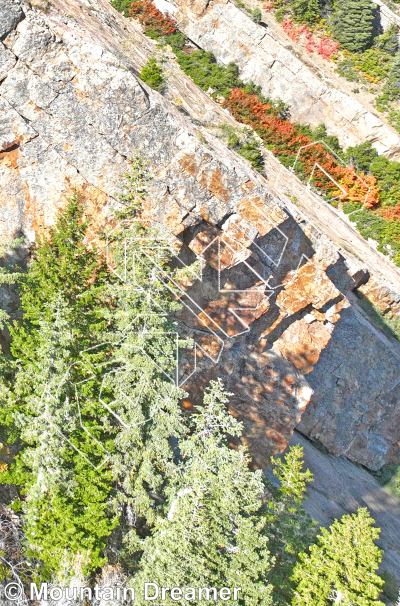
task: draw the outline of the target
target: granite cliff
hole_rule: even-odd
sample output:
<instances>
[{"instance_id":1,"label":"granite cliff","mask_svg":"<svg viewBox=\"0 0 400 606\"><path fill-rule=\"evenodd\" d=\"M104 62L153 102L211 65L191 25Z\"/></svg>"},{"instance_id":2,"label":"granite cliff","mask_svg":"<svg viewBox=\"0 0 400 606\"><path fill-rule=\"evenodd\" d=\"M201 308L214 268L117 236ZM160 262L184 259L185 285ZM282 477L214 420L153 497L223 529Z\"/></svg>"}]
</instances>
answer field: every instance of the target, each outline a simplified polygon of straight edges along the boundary
<instances>
[{"instance_id":1,"label":"granite cliff","mask_svg":"<svg viewBox=\"0 0 400 606\"><path fill-rule=\"evenodd\" d=\"M3 0L0 5L0 185L0 236L3 241L22 234L30 244L53 224L55 215L75 189L81 193L93 222L93 232L106 223L121 191L130 159L140 148L154 176L144 212L148 219L171 229L181 262L188 264L200 256L205 263L202 275L181 285L182 310L176 316L182 332L194 338L196 348L184 358L182 371L188 395L185 406L195 405L205 383L218 374L232 393L232 412L245 423L245 438L257 466L266 466L270 454L284 450L296 425L305 434L320 441L328 450L376 470L389 461L400 461L400 344L381 332L359 305L359 297L367 297L392 315L400 314L400 277L398 269L366 242L344 221L286 171L266 152L266 179L212 133L214 125L235 120L182 73L172 57L167 57L168 89L163 96L144 85L136 76L156 45L142 34L139 26L118 14L105 0L59 0L26 2ZM352 118L325 120L334 133L344 132L347 143L370 137L381 150L392 155L398 152L398 138L389 128L356 107ZM9 292L3 291L2 302L12 313L16 304ZM232 11L231 5L214 4L222 24L221 11ZM198 15L198 33L212 28ZM301 201L297 207L288 197L294 188ZM335 117L335 103L325 103ZM274 48L284 59L284 49ZM319 203L322 213L313 214Z\"/></svg>"}]
</instances>

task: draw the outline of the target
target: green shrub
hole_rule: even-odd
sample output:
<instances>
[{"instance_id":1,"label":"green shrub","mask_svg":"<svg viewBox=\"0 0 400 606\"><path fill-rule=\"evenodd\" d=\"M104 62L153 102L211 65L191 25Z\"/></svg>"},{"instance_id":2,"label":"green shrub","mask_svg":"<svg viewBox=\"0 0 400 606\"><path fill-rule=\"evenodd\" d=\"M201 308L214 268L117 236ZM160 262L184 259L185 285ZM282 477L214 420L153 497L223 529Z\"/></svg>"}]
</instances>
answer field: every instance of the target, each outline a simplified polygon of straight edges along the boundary
<instances>
[{"instance_id":1,"label":"green shrub","mask_svg":"<svg viewBox=\"0 0 400 606\"><path fill-rule=\"evenodd\" d=\"M380 484L385 487L386 490L395 497L400 498L400 465L393 463L388 463L378 470L379 471L372 472L373 475Z\"/></svg>"},{"instance_id":2,"label":"green shrub","mask_svg":"<svg viewBox=\"0 0 400 606\"><path fill-rule=\"evenodd\" d=\"M348 163L353 165L358 172L362 172L366 174L370 173L370 168L371 164L378 155L377 151L373 148L371 142L364 142L364 143L357 145L353 147L349 147L346 152L346 158L345 158Z\"/></svg>"},{"instance_id":3,"label":"green shrub","mask_svg":"<svg viewBox=\"0 0 400 606\"><path fill-rule=\"evenodd\" d=\"M360 55L357 56L355 60L355 66L362 72L375 78L382 79L388 75L391 69L392 58L390 54L379 48L370 48Z\"/></svg>"},{"instance_id":4,"label":"green shrub","mask_svg":"<svg viewBox=\"0 0 400 606\"><path fill-rule=\"evenodd\" d=\"M139 75L140 79L154 89L154 90L161 91L165 83L165 79L162 66L153 54L148 60L142 69Z\"/></svg>"},{"instance_id":5,"label":"green shrub","mask_svg":"<svg viewBox=\"0 0 400 606\"><path fill-rule=\"evenodd\" d=\"M385 254L389 253L395 263L400 266L400 221L387 221L381 216L363 208L361 211L353 216L360 234L366 239L370 238L374 240L378 243L377 250Z\"/></svg>"},{"instance_id":6,"label":"green shrub","mask_svg":"<svg viewBox=\"0 0 400 606\"><path fill-rule=\"evenodd\" d=\"M212 52L201 50L188 55L181 51L177 51L176 56L180 66L186 74L190 76L197 85L204 90L213 89L213 96L220 95L227 97L232 88L244 86L239 77L239 70L237 65L233 63L228 64L226 67L218 64ZM251 84L247 86L253 86L258 92L259 88Z\"/></svg>"},{"instance_id":7,"label":"green shrub","mask_svg":"<svg viewBox=\"0 0 400 606\"><path fill-rule=\"evenodd\" d=\"M310 129L310 132L304 132L304 134L311 137L315 141L320 141L324 142L327 146L341 158L344 158L345 155L343 150L340 145L339 141L337 137L333 135L328 135L326 128L324 124L320 124L313 130Z\"/></svg>"},{"instance_id":8,"label":"green shrub","mask_svg":"<svg viewBox=\"0 0 400 606\"><path fill-rule=\"evenodd\" d=\"M185 34L181 32L178 31L174 33L164 37L165 42L170 45L175 52L178 50L182 50L185 44L186 38Z\"/></svg>"},{"instance_id":9,"label":"green shrub","mask_svg":"<svg viewBox=\"0 0 400 606\"><path fill-rule=\"evenodd\" d=\"M234 150L247 160L251 162L252 166L257 170L263 170L265 163L264 158L260 149L260 143L256 138L250 128L246 128L242 131L241 131L228 124L222 124L220 127L223 133L224 138L229 148Z\"/></svg>"},{"instance_id":10,"label":"green shrub","mask_svg":"<svg viewBox=\"0 0 400 606\"><path fill-rule=\"evenodd\" d=\"M345 202L343 205L342 209L345 214L349 214L361 209L363 205L359 202L349 201L351 202Z\"/></svg>"},{"instance_id":11,"label":"green shrub","mask_svg":"<svg viewBox=\"0 0 400 606\"><path fill-rule=\"evenodd\" d=\"M110 3L115 9L121 13L126 17L129 17L129 12L132 2L132 0L114 0Z\"/></svg>"},{"instance_id":12,"label":"green shrub","mask_svg":"<svg viewBox=\"0 0 400 606\"><path fill-rule=\"evenodd\" d=\"M313 26L319 18L320 10L320 0L291 0L289 6L293 13L295 19L298 23L307 24Z\"/></svg>"},{"instance_id":13,"label":"green shrub","mask_svg":"<svg viewBox=\"0 0 400 606\"><path fill-rule=\"evenodd\" d=\"M380 49L393 56L398 52L399 48L397 26L392 24L387 31L383 34L375 38L374 42L374 46Z\"/></svg>"},{"instance_id":14,"label":"green shrub","mask_svg":"<svg viewBox=\"0 0 400 606\"><path fill-rule=\"evenodd\" d=\"M278 23L282 23L283 22L285 13L288 11L288 8L285 6L276 11L275 14L275 18Z\"/></svg>"},{"instance_id":15,"label":"green shrub","mask_svg":"<svg viewBox=\"0 0 400 606\"><path fill-rule=\"evenodd\" d=\"M252 11L251 13L251 17L254 23L260 23L262 18L262 14L260 9L259 7L255 7Z\"/></svg>"},{"instance_id":16,"label":"green shrub","mask_svg":"<svg viewBox=\"0 0 400 606\"><path fill-rule=\"evenodd\" d=\"M335 71L341 76L345 78L351 82L360 82L361 78L359 73L355 69L355 57L346 57L343 61L339 62Z\"/></svg>"}]
</instances>

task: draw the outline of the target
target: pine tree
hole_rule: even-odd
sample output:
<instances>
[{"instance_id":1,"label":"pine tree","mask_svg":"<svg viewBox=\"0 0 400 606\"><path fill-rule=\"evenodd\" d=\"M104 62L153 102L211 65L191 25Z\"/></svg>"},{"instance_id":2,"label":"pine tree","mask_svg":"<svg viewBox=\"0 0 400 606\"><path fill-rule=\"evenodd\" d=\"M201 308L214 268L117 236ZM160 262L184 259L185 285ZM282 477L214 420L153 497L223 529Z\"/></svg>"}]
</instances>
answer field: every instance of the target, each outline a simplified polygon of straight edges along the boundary
<instances>
[{"instance_id":1,"label":"pine tree","mask_svg":"<svg viewBox=\"0 0 400 606\"><path fill-rule=\"evenodd\" d=\"M327 606L333 603L345 606L383 606L382 602L377 600L384 583L382 579L375 573L381 560L382 552L375 544L375 540L379 537L379 530L373 526L373 522L366 508L360 508L356 514L344 515L340 521L336 520L329 529L323 528L318 536L318 543L311 546L310 552L300 554L300 562L296 565L293 576L293 580L296 585L295 595L292 602L293 606Z\"/></svg>"},{"instance_id":2,"label":"pine tree","mask_svg":"<svg viewBox=\"0 0 400 606\"><path fill-rule=\"evenodd\" d=\"M157 512L162 513L165 497L165 488L176 467L174 451L171 440L178 440L185 430L185 420L178 401L185 394L178 386L178 350L188 344L179 338L175 325L168 316L180 306L174 300L175 291L169 276L168 263L173 255L167 241L159 231L146 228L134 217L123 221L124 228L118 231L115 237L113 257L115 272L121 279L110 288L114 298L114 306L109 312L112 329L108 335L113 351L116 371L110 374L105 385L111 395L109 399L113 412L121 421L119 431L114 441L115 450L112 457L113 474L121 488L115 496L116 505L123 509L128 526L125 542L127 553L136 554L139 535L154 523ZM130 206L125 198L126 206L122 216L127 216Z\"/></svg>"},{"instance_id":3,"label":"pine tree","mask_svg":"<svg viewBox=\"0 0 400 606\"><path fill-rule=\"evenodd\" d=\"M21 304L24 314L22 320L14 323L10 331L13 338L11 349L14 358L15 376L10 382L2 417L22 441L20 454L8 473L2 476L3 481L18 483L26 496L24 506L26 536L30 539L30 551L41 559L47 572L58 570L61 554L73 547L72 558L79 552L89 554L88 569L101 563L100 553L104 546L104 536L108 536L115 525L115 514L105 515L106 504L112 485L110 471L105 468L93 475L93 469L103 460L106 447L111 448L115 427L105 417L104 408L97 398L105 361L109 354L106 347L102 346L102 331L105 327L104 313L109 301L105 298L104 287L108 278L105 262L93 246L90 250L85 243L89 223L83 220L84 207L76 194L61 214L49 237L39 241L35 254L20 288ZM78 505L86 491L88 499L85 508ZM62 524L70 529L66 534L56 532ZM91 478L91 494L87 485L87 478ZM89 520L87 509L91 512Z\"/></svg>"},{"instance_id":4,"label":"pine tree","mask_svg":"<svg viewBox=\"0 0 400 606\"><path fill-rule=\"evenodd\" d=\"M320 12L320 0L292 0L290 3L290 7L293 13L295 19L298 23L307 24L313 26L316 22L319 16Z\"/></svg>"},{"instance_id":5,"label":"pine tree","mask_svg":"<svg viewBox=\"0 0 400 606\"><path fill-rule=\"evenodd\" d=\"M338 3L338 8L334 16L334 23L333 32L335 36L346 50L353 52L362 52L371 44L373 37L373 21L374 17L373 12L375 5L369 0L340 0Z\"/></svg>"},{"instance_id":6,"label":"pine tree","mask_svg":"<svg viewBox=\"0 0 400 606\"><path fill-rule=\"evenodd\" d=\"M85 343L93 346L92 335L94 330L99 332L102 326L99 319L106 304L102 292L103 287L107 280L107 266L94 245L90 249L85 242L89 226L89 220L84 218L84 206L77 193L68 202L66 208L59 214L56 224L51 230L48 238L38 239L37 246L28 271L20 289L21 303L23 314L23 321L14 323L10 331L12 336L12 345L11 350L14 357L22 362L35 359L35 350L41 339L40 331L38 327L41 320L50 318L54 311L54 305L60 297L73 312L76 335L75 340L78 344L78 352L74 347L74 340L71 340L71 357L77 356L80 350L85 349ZM77 338L78 332L80 337L88 339L82 341Z\"/></svg>"},{"instance_id":7,"label":"pine tree","mask_svg":"<svg viewBox=\"0 0 400 606\"><path fill-rule=\"evenodd\" d=\"M383 88L383 92L386 98L390 101L394 101L400 99L400 53L397 53L394 58L392 62L391 69L388 76L387 80Z\"/></svg>"},{"instance_id":8,"label":"pine tree","mask_svg":"<svg viewBox=\"0 0 400 606\"><path fill-rule=\"evenodd\" d=\"M314 481L310 470L303 471L303 450L301 446L296 445L291 447L283 459L270 458L273 465L273 473L279 482L278 489L270 482L265 479L265 497L267 501L267 532L270 540L269 547L274 560L274 564L269 574L268 578L273 586L273 598L275 606L286 606L291 602L294 586L290 579L297 561L298 553L304 551L315 539L315 525L304 509L302 503L304 499L307 483Z\"/></svg>"},{"instance_id":9,"label":"pine tree","mask_svg":"<svg viewBox=\"0 0 400 606\"><path fill-rule=\"evenodd\" d=\"M258 514L262 507L261 497L263 489L261 470L252 473L248 467L249 459L243 450L234 451L227 443L226 434L239 435L242 427L226 410L227 396L219 382L212 382L204 397L204 406L198 414L193 415L192 433L178 443L181 461L174 486L169 489L167 516L158 518L153 535L144 541L144 551L140 564L140 570L133 580L138 586L149 579L163 587L213 587L217 589L241 587L238 603L248 606L271 604L271 588L265 580L271 563L267 546L268 540L264 530L265 522ZM171 597L167 597L164 604L173 604Z\"/></svg>"}]
</instances>

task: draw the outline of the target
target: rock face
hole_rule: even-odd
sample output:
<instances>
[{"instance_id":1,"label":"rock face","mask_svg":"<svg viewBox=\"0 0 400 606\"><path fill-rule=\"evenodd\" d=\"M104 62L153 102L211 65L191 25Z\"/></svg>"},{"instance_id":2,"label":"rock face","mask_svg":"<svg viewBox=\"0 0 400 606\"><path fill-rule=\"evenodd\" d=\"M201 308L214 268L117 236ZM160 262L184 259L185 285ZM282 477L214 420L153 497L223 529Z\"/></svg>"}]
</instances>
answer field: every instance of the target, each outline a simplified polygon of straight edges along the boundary
<instances>
[{"instance_id":1,"label":"rock face","mask_svg":"<svg viewBox=\"0 0 400 606\"><path fill-rule=\"evenodd\" d=\"M252 81L261 86L263 94L273 99L280 99L289 105L292 118L298 122L316 126L323 122L330 133L336 135L343 146L355 145L369 139L380 153L395 156L400 153L400 139L394 130L384 124L379 117L364 107L356 99L324 83L267 29L252 22L250 18L228 0L196 0L192 2L185 0L160 0L154 3L163 11L169 11L178 21L180 28L198 45L205 50L212 51L218 60L226 65L232 61L239 66L241 78L245 81Z\"/></svg>"},{"instance_id":2,"label":"rock face","mask_svg":"<svg viewBox=\"0 0 400 606\"><path fill-rule=\"evenodd\" d=\"M395 412L399 397L395 387L400 379L399 351L361 315L351 291L360 284L355 271L350 270L342 253L306 219L295 216L258 173L207 130L208 120L223 121L233 120L171 64L170 89L165 98L142 84L134 74L156 47L129 21L124 39L123 19L103 0L93 0L88 8L82 0L53 0L51 10L43 12L15 0L1 23L3 30L0 70L3 75L0 87L1 142L0 167L0 238L4 241L22 233L31 242L54 223L55 215L75 189L79 190L93 219L93 231L108 222L132 156L141 148L154 177L143 212L153 223L170 228L180 255L175 262L187 264L201 258L203 273L181 283L181 311L175 315L182 333L194 338L195 348L183 352L180 379L188 394L182 405L190 407L199 402L204 387L210 379L220 375L233 395L230 405L233 414L245 423L243 442L247 443L257 466L267 465L271 453L282 452L303 415L302 430L318 438L332 450L374 468L399 457L400 426ZM183 97L186 87L189 91L183 112L172 104L175 93ZM77 14L75 19L65 17L63 9ZM122 52L129 41L130 53Z\"/></svg>"},{"instance_id":3,"label":"rock face","mask_svg":"<svg viewBox=\"0 0 400 606\"><path fill-rule=\"evenodd\" d=\"M319 363L307 379L314 391L313 399L302 418L298 429L312 438L320 439L324 446L332 453L343 455L372 469L379 469L385 458L389 461L392 454L396 458L400 412L399 402L400 386L399 357L390 355L388 344L378 331L374 332L368 322L362 317L355 306L341 312L341 319L336 325L332 337L321 355ZM331 394L328 401L327 394Z\"/></svg>"}]
</instances>

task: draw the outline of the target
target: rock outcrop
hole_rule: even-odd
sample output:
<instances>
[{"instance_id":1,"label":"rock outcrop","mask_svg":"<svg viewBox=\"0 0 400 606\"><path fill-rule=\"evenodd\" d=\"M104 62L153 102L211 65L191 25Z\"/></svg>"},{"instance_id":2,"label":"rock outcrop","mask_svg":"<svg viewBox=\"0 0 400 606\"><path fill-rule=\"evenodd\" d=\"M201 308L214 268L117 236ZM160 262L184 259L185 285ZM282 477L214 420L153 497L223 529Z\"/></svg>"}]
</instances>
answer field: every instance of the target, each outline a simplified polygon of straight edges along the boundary
<instances>
[{"instance_id":1,"label":"rock outcrop","mask_svg":"<svg viewBox=\"0 0 400 606\"><path fill-rule=\"evenodd\" d=\"M156 4L161 11L168 12L176 18L180 27L198 46L213 53L220 62L226 65L231 61L239 65L240 77L245 81L252 81L261 87L263 94L273 99L280 99L289 105L291 116L295 121L313 126L324 123L330 133L336 135L341 143L345 147L369 140L379 152L391 156L400 155L400 140L398 134L373 112L363 106L358 100L326 83L298 59L290 47L285 47L269 29L255 23L229 0L196 0L192 2L185 0L156 0Z\"/></svg>"},{"instance_id":2,"label":"rock outcrop","mask_svg":"<svg viewBox=\"0 0 400 606\"><path fill-rule=\"evenodd\" d=\"M189 394L182 405L190 407L198 403L203 388L209 379L220 375L231 392L231 412L245 423L244 438L258 466L266 465L271 453L282 451L302 417L303 430L318 438L331 449L374 469L399 457L398 393L395 387L400 380L399 347L380 334L360 312L352 290L360 283L356 269L346 260L346 255L306 219L290 208L283 196L208 130L209 121L232 121L231 117L193 84L170 59L169 90L164 97L145 86L135 75L156 46L133 23L126 21L104 1L52 0L49 10L43 11L14 0L15 18L1 17L2 37L0 56L0 105L1 126L0 183L0 236L3 241L22 234L31 242L54 223L56 213L75 189L79 190L93 219L93 231L108 222L131 158L140 149L155 176L143 211L152 222L170 228L180 252L178 262L188 264L201 257L204 266L201 276L188 281L181 291L182 310L175 316L183 333L194 338L196 346L182 354L181 382ZM390 263L382 255L382 267ZM66 8L75 18L64 14Z\"/></svg>"}]
</instances>

